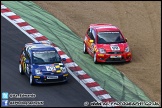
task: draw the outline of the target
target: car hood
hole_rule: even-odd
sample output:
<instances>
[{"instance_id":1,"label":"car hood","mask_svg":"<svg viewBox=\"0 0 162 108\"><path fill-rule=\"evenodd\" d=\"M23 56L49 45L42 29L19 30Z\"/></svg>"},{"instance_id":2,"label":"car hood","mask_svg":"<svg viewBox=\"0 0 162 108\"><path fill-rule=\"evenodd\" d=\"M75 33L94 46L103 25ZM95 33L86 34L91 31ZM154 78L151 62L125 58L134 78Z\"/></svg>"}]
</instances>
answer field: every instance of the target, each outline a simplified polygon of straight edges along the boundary
<instances>
[{"instance_id":1,"label":"car hood","mask_svg":"<svg viewBox=\"0 0 162 108\"><path fill-rule=\"evenodd\" d=\"M125 51L125 48L129 46L128 45L127 43L118 43L116 44L98 44L97 46L98 50L100 48L104 48L106 51L107 52L120 51L121 52Z\"/></svg>"},{"instance_id":2,"label":"car hood","mask_svg":"<svg viewBox=\"0 0 162 108\"><path fill-rule=\"evenodd\" d=\"M40 65L36 64L32 65L33 69L37 69L41 71L42 72L61 72L62 68L64 67L63 63L55 63L53 64L38 64Z\"/></svg>"}]
</instances>

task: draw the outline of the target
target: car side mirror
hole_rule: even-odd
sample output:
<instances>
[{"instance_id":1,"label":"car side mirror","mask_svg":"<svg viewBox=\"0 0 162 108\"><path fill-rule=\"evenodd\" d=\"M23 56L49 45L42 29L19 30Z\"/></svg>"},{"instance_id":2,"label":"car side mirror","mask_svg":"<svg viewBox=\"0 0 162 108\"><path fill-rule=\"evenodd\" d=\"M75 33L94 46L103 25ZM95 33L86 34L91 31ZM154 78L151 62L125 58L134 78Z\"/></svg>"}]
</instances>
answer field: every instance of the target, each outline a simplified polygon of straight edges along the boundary
<instances>
[{"instance_id":1,"label":"car side mirror","mask_svg":"<svg viewBox=\"0 0 162 108\"><path fill-rule=\"evenodd\" d=\"M125 39L126 43L128 40L126 37Z\"/></svg>"},{"instance_id":2,"label":"car side mirror","mask_svg":"<svg viewBox=\"0 0 162 108\"><path fill-rule=\"evenodd\" d=\"M25 61L26 64L29 64L29 60L27 58Z\"/></svg>"},{"instance_id":3,"label":"car side mirror","mask_svg":"<svg viewBox=\"0 0 162 108\"><path fill-rule=\"evenodd\" d=\"M93 43L95 41L93 40L89 40L90 43Z\"/></svg>"},{"instance_id":4,"label":"car side mirror","mask_svg":"<svg viewBox=\"0 0 162 108\"><path fill-rule=\"evenodd\" d=\"M66 58L63 58L60 60L65 61L66 61Z\"/></svg>"}]
</instances>

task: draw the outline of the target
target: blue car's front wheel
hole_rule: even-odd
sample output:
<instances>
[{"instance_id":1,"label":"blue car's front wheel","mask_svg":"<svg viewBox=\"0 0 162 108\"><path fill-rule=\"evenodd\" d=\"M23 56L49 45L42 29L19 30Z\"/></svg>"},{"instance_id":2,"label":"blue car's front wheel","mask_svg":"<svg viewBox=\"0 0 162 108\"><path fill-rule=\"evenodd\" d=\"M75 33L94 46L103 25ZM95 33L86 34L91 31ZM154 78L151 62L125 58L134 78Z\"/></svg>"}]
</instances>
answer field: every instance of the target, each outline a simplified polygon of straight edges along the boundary
<instances>
[{"instance_id":1,"label":"blue car's front wheel","mask_svg":"<svg viewBox=\"0 0 162 108\"><path fill-rule=\"evenodd\" d=\"M30 74L30 85L34 85L33 76L34 75Z\"/></svg>"}]
</instances>

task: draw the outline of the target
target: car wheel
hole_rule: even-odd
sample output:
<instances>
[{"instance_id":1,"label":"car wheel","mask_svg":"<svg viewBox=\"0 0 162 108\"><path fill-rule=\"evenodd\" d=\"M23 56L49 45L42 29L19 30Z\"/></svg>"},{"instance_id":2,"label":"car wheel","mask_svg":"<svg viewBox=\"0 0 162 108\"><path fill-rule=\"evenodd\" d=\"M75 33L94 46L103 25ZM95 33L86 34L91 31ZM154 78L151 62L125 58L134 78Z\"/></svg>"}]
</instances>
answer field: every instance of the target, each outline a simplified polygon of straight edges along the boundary
<instances>
[{"instance_id":1,"label":"car wheel","mask_svg":"<svg viewBox=\"0 0 162 108\"><path fill-rule=\"evenodd\" d=\"M30 85L34 85L33 76L34 75L30 74Z\"/></svg>"},{"instance_id":2,"label":"car wheel","mask_svg":"<svg viewBox=\"0 0 162 108\"><path fill-rule=\"evenodd\" d=\"M85 43L84 42L83 49L83 53L86 54L88 53L87 50Z\"/></svg>"},{"instance_id":3,"label":"car wheel","mask_svg":"<svg viewBox=\"0 0 162 108\"><path fill-rule=\"evenodd\" d=\"M98 62L97 63L96 52L94 55L94 63L97 64Z\"/></svg>"},{"instance_id":4,"label":"car wheel","mask_svg":"<svg viewBox=\"0 0 162 108\"><path fill-rule=\"evenodd\" d=\"M21 63L19 63L19 71L22 76L24 74Z\"/></svg>"}]
</instances>

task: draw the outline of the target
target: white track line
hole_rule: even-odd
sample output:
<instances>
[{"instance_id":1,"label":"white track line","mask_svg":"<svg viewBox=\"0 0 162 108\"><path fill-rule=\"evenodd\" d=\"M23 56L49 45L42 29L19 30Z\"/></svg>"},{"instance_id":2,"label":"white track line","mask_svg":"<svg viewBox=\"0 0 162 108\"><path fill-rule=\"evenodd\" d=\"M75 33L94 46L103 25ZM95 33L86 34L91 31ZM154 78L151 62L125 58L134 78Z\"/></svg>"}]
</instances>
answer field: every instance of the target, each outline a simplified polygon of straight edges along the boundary
<instances>
[{"instance_id":1,"label":"white track line","mask_svg":"<svg viewBox=\"0 0 162 108\"><path fill-rule=\"evenodd\" d=\"M37 40L30 36L30 34L29 34L25 31L19 26L6 16L2 13L1 12L1 16L2 16L10 22L15 26L26 35L35 42L39 42Z\"/></svg>"},{"instance_id":2,"label":"white track line","mask_svg":"<svg viewBox=\"0 0 162 108\"><path fill-rule=\"evenodd\" d=\"M25 22L23 19L19 18L18 19L14 19L13 22L16 23L21 23Z\"/></svg>"}]
</instances>

